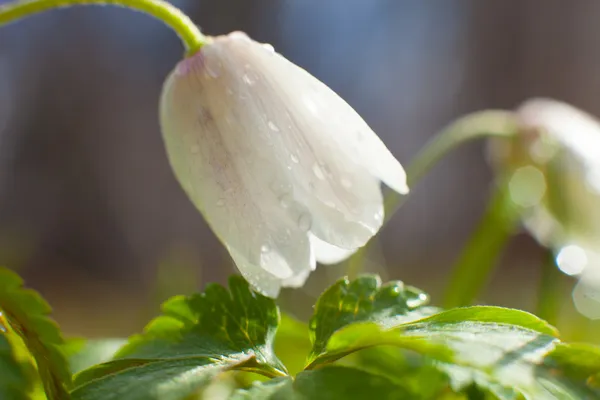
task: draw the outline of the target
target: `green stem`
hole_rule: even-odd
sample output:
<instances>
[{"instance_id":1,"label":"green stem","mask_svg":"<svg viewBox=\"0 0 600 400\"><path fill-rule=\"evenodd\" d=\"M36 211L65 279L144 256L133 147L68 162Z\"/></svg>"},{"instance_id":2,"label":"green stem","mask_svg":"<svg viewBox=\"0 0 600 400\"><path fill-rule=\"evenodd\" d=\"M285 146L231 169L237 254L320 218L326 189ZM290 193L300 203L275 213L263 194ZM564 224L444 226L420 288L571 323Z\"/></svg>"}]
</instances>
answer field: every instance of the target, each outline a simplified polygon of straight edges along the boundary
<instances>
[{"instance_id":1,"label":"green stem","mask_svg":"<svg viewBox=\"0 0 600 400\"><path fill-rule=\"evenodd\" d=\"M471 305L475 298L481 291L497 262L501 252L516 228L519 220L519 212L515 205L511 203L509 191L505 183L501 183L496 187L485 213L454 266L446 292L444 307L449 308Z\"/></svg>"},{"instance_id":2,"label":"green stem","mask_svg":"<svg viewBox=\"0 0 600 400\"><path fill-rule=\"evenodd\" d=\"M174 30L178 35L182 41L186 49L186 56L194 55L203 45L207 43L207 39L189 17L180 10L167 2L162 0L15 0L17 1L0 6L0 26L6 25L32 15L53 9L70 7L80 5L112 5L127 8L147 14L158 19Z\"/></svg>"},{"instance_id":3,"label":"green stem","mask_svg":"<svg viewBox=\"0 0 600 400\"><path fill-rule=\"evenodd\" d=\"M510 111L496 110L486 110L466 115L458 119L432 138L416 156L406 169L408 185L411 189L436 163L449 153L464 143L477 139L487 137L512 137L518 129L514 114ZM408 197L400 195L391 191L385 198L385 221L388 222L393 215Z\"/></svg>"},{"instance_id":4,"label":"green stem","mask_svg":"<svg viewBox=\"0 0 600 400\"><path fill-rule=\"evenodd\" d=\"M541 318L553 325L556 325L560 311L561 301L561 279L562 275L556 264L554 255L549 251L541 266L541 276L538 297L536 314Z\"/></svg>"}]
</instances>

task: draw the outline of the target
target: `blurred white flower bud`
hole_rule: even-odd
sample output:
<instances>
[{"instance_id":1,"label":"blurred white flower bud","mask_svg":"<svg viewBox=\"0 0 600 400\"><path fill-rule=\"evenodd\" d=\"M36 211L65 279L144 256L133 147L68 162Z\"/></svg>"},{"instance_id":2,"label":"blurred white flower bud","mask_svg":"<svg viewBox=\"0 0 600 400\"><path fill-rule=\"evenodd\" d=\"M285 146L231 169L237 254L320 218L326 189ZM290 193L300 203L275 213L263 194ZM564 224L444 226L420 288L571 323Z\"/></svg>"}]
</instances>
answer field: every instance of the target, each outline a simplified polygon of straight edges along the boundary
<instances>
[{"instance_id":1,"label":"blurred white flower bud","mask_svg":"<svg viewBox=\"0 0 600 400\"><path fill-rule=\"evenodd\" d=\"M534 99L526 102L517 109L516 114L521 126L521 132L511 140L495 140L491 147L491 155L495 165L504 175L508 174L510 194L513 202L522 207L524 225L539 242L555 252L557 265L566 274L582 277L574 292L575 303L581 313L592 318L600 318L600 214L600 123L591 116L567 104L548 99Z\"/></svg>"},{"instance_id":2,"label":"blurred white flower bud","mask_svg":"<svg viewBox=\"0 0 600 400\"><path fill-rule=\"evenodd\" d=\"M215 37L195 55L180 62L165 83L161 103L161 125L169 159L179 181L190 198L228 250L243 276L261 293L275 298L282 286L294 287L302 285L316 264L315 260L332 263L340 261L364 245L381 228L384 216L380 180L399 193L408 192L404 170L376 135L352 108L324 84L274 51L272 47L255 42L242 33L236 32L226 36Z\"/></svg>"}]
</instances>

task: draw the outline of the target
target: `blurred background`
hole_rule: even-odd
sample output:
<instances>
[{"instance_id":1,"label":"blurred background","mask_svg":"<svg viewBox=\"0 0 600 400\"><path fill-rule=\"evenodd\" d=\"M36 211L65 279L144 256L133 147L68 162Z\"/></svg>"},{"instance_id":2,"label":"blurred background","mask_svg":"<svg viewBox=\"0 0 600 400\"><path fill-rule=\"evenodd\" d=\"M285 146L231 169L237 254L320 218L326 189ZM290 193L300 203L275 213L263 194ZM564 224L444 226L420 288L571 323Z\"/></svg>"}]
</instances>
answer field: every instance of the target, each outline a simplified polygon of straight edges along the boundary
<instances>
[{"instance_id":1,"label":"blurred background","mask_svg":"<svg viewBox=\"0 0 600 400\"><path fill-rule=\"evenodd\" d=\"M157 107L162 82L183 54L177 37L158 22L146 16L111 7L88 7L49 12L1 29L0 34L0 264L16 269L54 305L56 319L72 335L123 336L140 329L167 296L202 288L208 282L223 282L235 270L228 256L180 188L169 167L158 126ZM430 137L460 115L487 108L513 108L527 98L541 95L560 99L600 116L600 2L593 0L505 0L501 2L462 0L427 2L415 0L174 0L210 36L241 29L257 40L274 44L275 49L331 86L359 112L405 166ZM463 147L445 159L414 188L410 198L381 234L366 269L382 274L385 279L399 279L431 293L433 304L440 304L450 268L482 214L489 197L492 173L486 161L483 141ZM480 303L534 310L544 251L524 232L511 241ZM564 276L556 295L562 305L562 332L570 339L600 342L600 325L577 316L570 295L575 280ZM313 296L345 272L341 267L321 267L303 291L283 293L284 302L299 316L310 315Z\"/></svg>"}]
</instances>

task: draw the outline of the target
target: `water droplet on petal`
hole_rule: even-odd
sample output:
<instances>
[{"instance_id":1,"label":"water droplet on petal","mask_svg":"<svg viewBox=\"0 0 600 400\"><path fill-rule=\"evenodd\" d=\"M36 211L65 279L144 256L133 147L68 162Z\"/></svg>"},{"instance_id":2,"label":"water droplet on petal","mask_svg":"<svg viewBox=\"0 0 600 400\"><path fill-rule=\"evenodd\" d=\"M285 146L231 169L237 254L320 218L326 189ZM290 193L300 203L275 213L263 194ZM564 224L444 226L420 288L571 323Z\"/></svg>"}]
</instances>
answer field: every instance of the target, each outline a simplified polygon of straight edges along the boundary
<instances>
[{"instance_id":1,"label":"water droplet on petal","mask_svg":"<svg viewBox=\"0 0 600 400\"><path fill-rule=\"evenodd\" d=\"M216 204L218 208L219 207L223 207L225 204L225 200L223 199L219 199Z\"/></svg>"},{"instance_id":2,"label":"water droplet on petal","mask_svg":"<svg viewBox=\"0 0 600 400\"><path fill-rule=\"evenodd\" d=\"M317 104L309 97L304 97L304 103L308 110L312 113L316 115L320 112L319 111Z\"/></svg>"},{"instance_id":3,"label":"water droplet on petal","mask_svg":"<svg viewBox=\"0 0 600 400\"><path fill-rule=\"evenodd\" d=\"M380 221L383 220L383 216L384 216L383 210L380 210L374 214L374 218L376 221Z\"/></svg>"},{"instance_id":4,"label":"water droplet on petal","mask_svg":"<svg viewBox=\"0 0 600 400\"><path fill-rule=\"evenodd\" d=\"M256 79L248 73L245 73L242 78L245 83L251 86L255 84L256 83Z\"/></svg>"},{"instance_id":5,"label":"water droplet on petal","mask_svg":"<svg viewBox=\"0 0 600 400\"><path fill-rule=\"evenodd\" d=\"M323 171L320 166L316 163L313 166L313 172L318 179L323 180L325 179L325 176Z\"/></svg>"},{"instance_id":6,"label":"water droplet on petal","mask_svg":"<svg viewBox=\"0 0 600 400\"><path fill-rule=\"evenodd\" d=\"M264 43L263 45L262 43L262 47L270 53L274 53L275 50L274 49L273 45L272 45L268 43Z\"/></svg>"},{"instance_id":7,"label":"water droplet on petal","mask_svg":"<svg viewBox=\"0 0 600 400\"><path fill-rule=\"evenodd\" d=\"M268 122L268 126L272 131L277 132L279 132L279 128L278 127L274 122L270 121Z\"/></svg>"},{"instance_id":8,"label":"water droplet on petal","mask_svg":"<svg viewBox=\"0 0 600 400\"><path fill-rule=\"evenodd\" d=\"M342 178L340 182L343 187L347 189L351 188L352 186L353 185L351 180L347 178Z\"/></svg>"},{"instance_id":9,"label":"water droplet on petal","mask_svg":"<svg viewBox=\"0 0 600 400\"><path fill-rule=\"evenodd\" d=\"M196 154L200 152L200 146L198 145L194 145L192 146L191 147L191 153Z\"/></svg>"},{"instance_id":10,"label":"water droplet on petal","mask_svg":"<svg viewBox=\"0 0 600 400\"><path fill-rule=\"evenodd\" d=\"M303 231L309 231L312 225L312 218L310 214L306 213L303 213L299 216L298 221L298 228L302 230Z\"/></svg>"},{"instance_id":11,"label":"water droplet on petal","mask_svg":"<svg viewBox=\"0 0 600 400\"><path fill-rule=\"evenodd\" d=\"M250 39L246 33L241 31L234 31L229 34L230 39L234 39L246 41L250 41Z\"/></svg>"},{"instance_id":12,"label":"water droplet on petal","mask_svg":"<svg viewBox=\"0 0 600 400\"><path fill-rule=\"evenodd\" d=\"M290 154L290 158L293 163L299 163L299 160L298 156L294 154Z\"/></svg>"},{"instance_id":13,"label":"water droplet on petal","mask_svg":"<svg viewBox=\"0 0 600 400\"><path fill-rule=\"evenodd\" d=\"M290 207L293 201L293 196L288 193L281 195L279 199L279 200L281 207L285 209Z\"/></svg>"},{"instance_id":14,"label":"water droplet on petal","mask_svg":"<svg viewBox=\"0 0 600 400\"><path fill-rule=\"evenodd\" d=\"M261 246L261 253L269 253L271 250L270 246L266 244Z\"/></svg>"}]
</instances>

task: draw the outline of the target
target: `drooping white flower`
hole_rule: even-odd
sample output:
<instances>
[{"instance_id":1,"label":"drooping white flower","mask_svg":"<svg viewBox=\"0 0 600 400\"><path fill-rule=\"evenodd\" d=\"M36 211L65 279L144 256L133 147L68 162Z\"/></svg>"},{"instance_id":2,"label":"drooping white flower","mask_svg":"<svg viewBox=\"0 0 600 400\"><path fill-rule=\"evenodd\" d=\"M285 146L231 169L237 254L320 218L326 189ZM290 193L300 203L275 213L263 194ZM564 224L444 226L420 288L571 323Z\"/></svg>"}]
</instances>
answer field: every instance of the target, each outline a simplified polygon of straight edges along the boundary
<instances>
[{"instance_id":1,"label":"drooping white flower","mask_svg":"<svg viewBox=\"0 0 600 400\"><path fill-rule=\"evenodd\" d=\"M161 102L161 125L170 163L183 188L228 250L243 276L260 292L275 298L282 286L295 287L302 285L318 261L332 263L342 260L364 245L379 229L383 222L383 205L380 180L399 193L408 192L404 170L382 142L357 113L327 86L265 45L253 41L244 34L239 32L214 38L195 55L180 62L165 82Z\"/></svg>"},{"instance_id":2,"label":"drooping white flower","mask_svg":"<svg viewBox=\"0 0 600 400\"><path fill-rule=\"evenodd\" d=\"M496 141L492 149L495 161L503 171L513 175L510 180L511 198L524 208L524 225L538 241L555 252L557 265L566 274L579 276L580 280L573 293L575 304L581 313L591 318L600 318L600 123L592 116L570 105L550 99L533 99L526 102L515 111L522 128L521 132L511 141Z\"/></svg>"}]
</instances>

